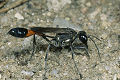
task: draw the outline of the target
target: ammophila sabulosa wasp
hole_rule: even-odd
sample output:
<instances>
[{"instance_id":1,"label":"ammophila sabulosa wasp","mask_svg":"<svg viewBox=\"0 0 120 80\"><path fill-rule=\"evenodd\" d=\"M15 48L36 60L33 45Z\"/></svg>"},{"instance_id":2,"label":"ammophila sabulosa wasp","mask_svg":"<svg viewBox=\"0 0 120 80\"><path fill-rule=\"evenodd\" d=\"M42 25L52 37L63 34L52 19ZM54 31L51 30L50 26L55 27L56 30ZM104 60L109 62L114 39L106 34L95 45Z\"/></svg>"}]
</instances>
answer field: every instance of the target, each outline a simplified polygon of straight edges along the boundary
<instances>
[{"instance_id":1,"label":"ammophila sabulosa wasp","mask_svg":"<svg viewBox=\"0 0 120 80\"><path fill-rule=\"evenodd\" d=\"M48 46L46 51L45 62L45 69L44 78L42 79L46 79L47 65L47 61L48 53L50 49L51 45L52 46L60 48L62 48L69 47L67 48L71 51L72 55L72 58L76 69L78 74L79 74L81 80L82 76L78 68L76 62L75 64L74 55L77 52L73 51L76 49L80 50L78 49L84 49L86 51L86 55L89 59L90 57L88 51L88 43L87 45L88 39L91 39L95 45L96 49L97 48L99 59L100 57L100 55L99 50L95 42L92 38L93 37L99 40L98 38L92 35L87 35L85 31L81 31L77 32L73 29L71 28L61 28L45 27L33 27L29 29L17 27L18 28L15 28L11 29L8 33L13 36L15 37L22 38L28 37L33 35L33 51L31 56L29 60L31 60L31 59L35 52L34 53L36 42L35 34L36 35L38 35L45 39L48 43ZM77 45L77 46L73 44L76 42L76 39L79 39L79 43L80 42L85 46ZM52 33L56 34L54 36L48 35L45 33Z\"/></svg>"}]
</instances>

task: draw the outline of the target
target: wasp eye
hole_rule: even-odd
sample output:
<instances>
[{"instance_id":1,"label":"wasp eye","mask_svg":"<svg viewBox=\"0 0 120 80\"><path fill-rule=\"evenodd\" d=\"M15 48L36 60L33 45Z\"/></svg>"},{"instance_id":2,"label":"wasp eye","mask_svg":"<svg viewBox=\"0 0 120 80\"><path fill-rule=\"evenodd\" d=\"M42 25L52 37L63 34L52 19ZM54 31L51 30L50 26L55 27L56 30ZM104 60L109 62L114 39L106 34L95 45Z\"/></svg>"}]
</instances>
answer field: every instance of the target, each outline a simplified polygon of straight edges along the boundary
<instances>
[{"instance_id":1,"label":"wasp eye","mask_svg":"<svg viewBox=\"0 0 120 80\"><path fill-rule=\"evenodd\" d=\"M24 38L28 32L28 30L24 28L14 28L12 29L7 33L15 37Z\"/></svg>"}]
</instances>

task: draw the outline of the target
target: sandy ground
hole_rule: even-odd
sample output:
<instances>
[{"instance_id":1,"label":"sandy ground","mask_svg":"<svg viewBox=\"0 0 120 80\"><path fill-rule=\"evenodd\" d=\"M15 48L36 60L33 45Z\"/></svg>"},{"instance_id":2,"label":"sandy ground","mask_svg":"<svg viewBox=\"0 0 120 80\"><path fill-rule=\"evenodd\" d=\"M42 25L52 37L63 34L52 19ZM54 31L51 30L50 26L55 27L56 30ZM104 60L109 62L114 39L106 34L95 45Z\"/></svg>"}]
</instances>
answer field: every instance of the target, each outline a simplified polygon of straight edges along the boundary
<instances>
[{"instance_id":1,"label":"sandy ground","mask_svg":"<svg viewBox=\"0 0 120 80\"><path fill-rule=\"evenodd\" d=\"M87 34L96 36L102 41L96 40L98 39L93 38L99 48L101 56L101 62L99 59L97 53L97 51L94 45L91 40L88 41L88 45L89 49L90 59L89 58L88 60L86 56L79 55L75 55L75 60L78 67L80 71L83 76L83 80L120 80L120 1L118 0L32 0L28 2L15 8L10 10L6 13L0 14L0 80L42 80L42 76L44 72L45 52L47 48L48 44L42 37L37 36L37 45L36 52L32 58L33 59L27 63L29 64L24 64L25 60L27 60L30 56L31 51L32 53L32 36L27 38L16 38L7 34L7 33L11 28L20 27L29 28L34 26L36 27L40 26L43 27L54 26L56 17L61 18L68 21L72 24L77 25L75 28L77 30L80 28L87 32ZM47 75L48 80L80 80L75 68L72 60L71 53L64 49L61 52L57 51L49 51L48 60L47 72L46 77ZM9 6L9 5L15 1L16 0L9 0L9 1L5 7Z\"/></svg>"}]
</instances>

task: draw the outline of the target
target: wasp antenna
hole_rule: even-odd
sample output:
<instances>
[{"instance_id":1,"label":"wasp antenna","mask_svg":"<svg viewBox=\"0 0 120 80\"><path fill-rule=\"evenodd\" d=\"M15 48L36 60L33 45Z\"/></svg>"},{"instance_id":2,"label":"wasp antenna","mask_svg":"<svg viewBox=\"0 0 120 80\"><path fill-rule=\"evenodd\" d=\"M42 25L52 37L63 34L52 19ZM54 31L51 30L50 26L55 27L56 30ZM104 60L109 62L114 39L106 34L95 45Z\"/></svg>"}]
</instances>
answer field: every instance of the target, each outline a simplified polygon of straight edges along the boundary
<instances>
[{"instance_id":1,"label":"wasp antenna","mask_svg":"<svg viewBox=\"0 0 120 80\"><path fill-rule=\"evenodd\" d=\"M95 36L91 35L88 35L88 37L92 36L93 37L100 41L102 41L100 39Z\"/></svg>"},{"instance_id":2,"label":"wasp antenna","mask_svg":"<svg viewBox=\"0 0 120 80\"><path fill-rule=\"evenodd\" d=\"M94 40L89 36L88 38L90 38L93 42L98 52L99 59L101 60L100 53L98 48Z\"/></svg>"}]
</instances>

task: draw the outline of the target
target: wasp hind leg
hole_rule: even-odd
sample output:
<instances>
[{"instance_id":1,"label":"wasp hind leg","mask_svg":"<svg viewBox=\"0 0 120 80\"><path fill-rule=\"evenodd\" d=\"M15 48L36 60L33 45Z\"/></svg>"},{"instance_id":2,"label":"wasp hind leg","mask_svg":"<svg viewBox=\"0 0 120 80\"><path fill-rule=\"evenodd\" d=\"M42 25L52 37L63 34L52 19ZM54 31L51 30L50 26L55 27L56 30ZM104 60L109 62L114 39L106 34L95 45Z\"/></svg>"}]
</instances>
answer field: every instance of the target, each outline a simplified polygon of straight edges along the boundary
<instances>
[{"instance_id":1,"label":"wasp hind leg","mask_svg":"<svg viewBox=\"0 0 120 80\"><path fill-rule=\"evenodd\" d=\"M46 75L47 69L47 61L48 53L50 49L51 45L49 44L46 51L45 60L45 64L44 62L45 66L44 71L45 69L45 71L43 75L43 80L46 80L47 79Z\"/></svg>"},{"instance_id":2,"label":"wasp hind leg","mask_svg":"<svg viewBox=\"0 0 120 80\"><path fill-rule=\"evenodd\" d=\"M34 56L34 55L36 51L36 39L34 34L33 37L33 45L32 49L33 47L32 51L32 55L31 53L30 58L25 61L27 64L29 60L30 61L31 61L33 56Z\"/></svg>"}]
</instances>

